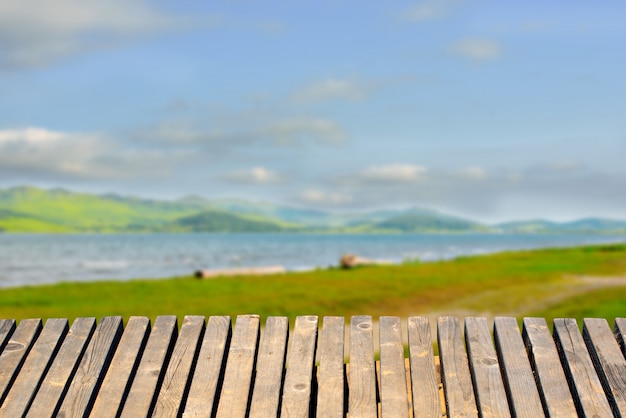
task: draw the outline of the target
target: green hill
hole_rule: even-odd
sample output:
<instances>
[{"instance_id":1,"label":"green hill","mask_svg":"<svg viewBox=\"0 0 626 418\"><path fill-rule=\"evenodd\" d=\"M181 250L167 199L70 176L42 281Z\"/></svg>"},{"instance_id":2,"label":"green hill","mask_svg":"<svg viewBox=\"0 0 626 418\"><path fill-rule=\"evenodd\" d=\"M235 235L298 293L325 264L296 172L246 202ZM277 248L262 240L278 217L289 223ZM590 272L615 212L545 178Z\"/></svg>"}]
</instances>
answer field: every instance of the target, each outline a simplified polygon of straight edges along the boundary
<instances>
[{"instance_id":1,"label":"green hill","mask_svg":"<svg viewBox=\"0 0 626 418\"><path fill-rule=\"evenodd\" d=\"M17 187L0 191L0 230L4 232L165 232L206 230L207 231L235 231L280 230L281 227L268 221L246 219L240 216L216 211L204 213L209 207L208 203L197 201L162 201L121 196L112 194L98 196L84 193L76 193L61 189L46 190L33 187Z\"/></svg>"},{"instance_id":2,"label":"green hill","mask_svg":"<svg viewBox=\"0 0 626 418\"><path fill-rule=\"evenodd\" d=\"M452 232L488 232L489 228L477 223L464 219L446 215L433 211L414 209L413 210L394 216L384 221L374 224L374 229L394 232L411 233Z\"/></svg>"},{"instance_id":3,"label":"green hill","mask_svg":"<svg viewBox=\"0 0 626 418\"><path fill-rule=\"evenodd\" d=\"M235 215L224 212L214 211L212 210L181 218L165 226L165 229L169 231L192 232L282 232L284 228L273 222L248 219Z\"/></svg>"}]
</instances>

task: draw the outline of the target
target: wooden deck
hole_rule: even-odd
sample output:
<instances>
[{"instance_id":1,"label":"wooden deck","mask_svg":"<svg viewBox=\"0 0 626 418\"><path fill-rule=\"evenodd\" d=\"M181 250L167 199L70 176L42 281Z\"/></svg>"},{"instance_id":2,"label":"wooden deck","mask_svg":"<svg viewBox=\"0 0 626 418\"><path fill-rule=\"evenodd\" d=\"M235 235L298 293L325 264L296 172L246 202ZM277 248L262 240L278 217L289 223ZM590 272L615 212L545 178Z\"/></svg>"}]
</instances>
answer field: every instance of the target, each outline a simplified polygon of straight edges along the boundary
<instances>
[{"instance_id":1,"label":"wooden deck","mask_svg":"<svg viewBox=\"0 0 626 418\"><path fill-rule=\"evenodd\" d=\"M497 317L492 327L486 318L439 318L436 327L438 356L434 356L431 326L426 317L409 317L405 328L398 317L382 317L374 324L370 316L354 316L346 324L343 317L298 316L290 333L287 317L269 317L263 328L257 315L238 316L233 327L228 316L185 316L180 327L175 316L161 316L151 325L146 317L131 317L124 328L121 317L104 317L98 324L94 318L78 318L70 325L66 319L30 320L0 320L0 417L146 417L309 417L442 417L519 417L626 416L626 362L624 354L626 319L616 319L613 330L605 319L585 319L582 325L571 319L555 319L553 334L543 318L524 318L522 331L515 318ZM374 360L377 345L380 361Z\"/></svg>"}]
</instances>

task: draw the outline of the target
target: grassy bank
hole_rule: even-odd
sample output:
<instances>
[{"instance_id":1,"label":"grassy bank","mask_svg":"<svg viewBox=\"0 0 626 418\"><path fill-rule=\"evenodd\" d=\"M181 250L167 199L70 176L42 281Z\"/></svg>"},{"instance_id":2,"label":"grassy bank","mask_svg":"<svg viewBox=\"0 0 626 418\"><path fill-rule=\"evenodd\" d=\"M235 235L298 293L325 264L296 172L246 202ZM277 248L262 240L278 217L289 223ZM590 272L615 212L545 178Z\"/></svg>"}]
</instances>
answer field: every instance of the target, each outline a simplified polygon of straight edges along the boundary
<instances>
[{"instance_id":1,"label":"grassy bank","mask_svg":"<svg viewBox=\"0 0 626 418\"><path fill-rule=\"evenodd\" d=\"M357 314L409 316L417 314L494 315L525 315L589 317L605 317L626 316L626 245L615 245L513 252L428 263L416 263L394 266L376 266L347 270L331 269L271 276L257 276L203 280L187 277L158 280L144 280L73 283L0 289L0 318L63 317L122 315L145 315L150 317L165 314L233 315L251 313L294 316L304 314L347 316ZM602 277L622 277L616 280L603 280Z\"/></svg>"}]
</instances>

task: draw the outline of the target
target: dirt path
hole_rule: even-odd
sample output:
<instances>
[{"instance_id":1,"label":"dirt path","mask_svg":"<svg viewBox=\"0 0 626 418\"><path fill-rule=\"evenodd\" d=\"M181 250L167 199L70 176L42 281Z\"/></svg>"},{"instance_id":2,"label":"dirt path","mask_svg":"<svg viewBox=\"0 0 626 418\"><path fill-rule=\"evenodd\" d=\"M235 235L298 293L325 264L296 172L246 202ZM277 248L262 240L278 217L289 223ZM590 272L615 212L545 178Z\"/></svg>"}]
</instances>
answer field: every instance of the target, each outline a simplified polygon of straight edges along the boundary
<instances>
[{"instance_id":1,"label":"dirt path","mask_svg":"<svg viewBox=\"0 0 626 418\"><path fill-rule=\"evenodd\" d=\"M594 290L605 288L626 286L626 276L607 277L591 276L568 276L566 282L555 285L555 290L559 290L551 296L539 298L520 308L504 312L492 313L494 312L454 308L428 312L416 315L422 316L426 316L430 319L431 331L434 342L436 340L437 319L442 316L455 316L461 319L468 317L486 317L491 327L495 316L505 316L520 317L531 311L541 310L575 296ZM374 334L375 350L378 351L379 331L379 325L377 320L374 320L373 326ZM407 344L407 318L403 317L402 322L404 343ZM346 341L349 341L349 322L346 323ZM472 295L472 298L480 298L482 294ZM350 345L346 344L346 355L349 346ZM462 301L467 302L469 298ZM349 321L348 317L345 321Z\"/></svg>"}]
</instances>

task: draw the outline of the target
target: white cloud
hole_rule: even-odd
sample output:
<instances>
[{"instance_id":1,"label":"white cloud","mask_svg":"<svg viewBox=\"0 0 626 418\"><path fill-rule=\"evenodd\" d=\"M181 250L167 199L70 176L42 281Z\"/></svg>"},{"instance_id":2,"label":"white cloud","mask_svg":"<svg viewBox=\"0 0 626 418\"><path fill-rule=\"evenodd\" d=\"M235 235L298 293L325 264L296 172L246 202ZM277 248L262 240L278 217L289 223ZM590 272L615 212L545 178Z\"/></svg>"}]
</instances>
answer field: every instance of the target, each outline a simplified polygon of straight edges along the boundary
<instances>
[{"instance_id":1,"label":"white cloud","mask_svg":"<svg viewBox=\"0 0 626 418\"><path fill-rule=\"evenodd\" d=\"M502 48L498 43L492 40L479 38L470 38L466 39L462 39L451 46L451 52L474 61L485 61L497 58L502 54Z\"/></svg>"},{"instance_id":2,"label":"white cloud","mask_svg":"<svg viewBox=\"0 0 626 418\"><path fill-rule=\"evenodd\" d=\"M224 175L223 178L227 180L242 183L268 184L284 182L285 178L276 172L267 169L263 167L255 167L250 169L234 171Z\"/></svg>"},{"instance_id":3,"label":"white cloud","mask_svg":"<svg viewBox=\"0 0 626 418\"><path fill-rule=\"evenodd\" d=\"M294 100L305 103L326 101L331 100L341 100L358 101L362 100L367 96L369 89L365 86L359 84L352 80L327 79L313 83L295 92L293 95Z\"/></svg>"},{"instance_id":4,"label":"white cloud","mask_svg":"<svg viewBox=\"0 0 626 418\"><path fill-rule=\"evenodd\" d=\"M341 193L325 192L320 190L312 189L306 191L302 193L301 198L306 202L312 204L338 205L345 204L352 202L353 198L351 195Z\"/></svg>"},{"instance_id":5,"label":"white cloud","mask_svg":"<svg viewBox=\"0 0 626 418\"><path fill-rule=\"evenodd\" d=\"M178 153L128 148L97 133L72 133L53 131L41 128L30 127L22 129L0 130L0 171L4 178L36 173L74 178L115 179L135 177L151 177L164 175L180 157Z\"/></svg>"},{"instance_id":6,"label":"white cloud","mask_svg":"<svg viewBox=\"0 0 626 418\"><path fill-rule=\"evenodd\" d=\"M390 164L392 165L377 166L373 166L364 171L359 174L359 178L366 180L380 181L397 182L410 182L423 179L428 170L427 168L419 165L401 164Z\"/></svg>"},{"instance_id":7,"label":"white cloud","mask_svg":"<svg viewBox=\"0 0 626 418\"><path fill-rule=\"evenodd\" d=\"M479 166L473 166L466 168L463 172L464 175L469 178L472 179L478 180L482 180L487 178L487 174L486 170Z\"/></svg>"},{"instance_id":8,"label":"white cloud","mask_svg":"<svg viewBox=\"0 0 626 418\"><path fill-rule=\"evenodd\" d=\"M442 19L448 16L452 11L455 8L462 3L460 0L426 0L417 4L405 12L403 16L405 20L416 22L422 22Z\"/></svg>"},{"instance_id":9,"label":"white cloud","mask_svg":"<svg viewBox=\"0 0 626 418\"><path fill-rule=\"evenodd\" d=\"M184 25L190 23L155 10L146 0L117 0L97 1L75 0L25 0L13 1L0 1L0 65L19 68L44 66L70 55L108 47L122 40Z\"/></svg>"},{"instance_id":10,"label":"white cloud","mask_svg":"<svg viewBox=\"0 0 626 418\"><path fill-rule=\"evenodd\" d=\"M262 128L258 132L263 135L270 137L275 143L282 144L289 144L304 140L312 140L324 143L338 143L347 139L347 135L339 124L329 119L310 117L295 117L276 121Z\"/></svg>"}]
</instances>

